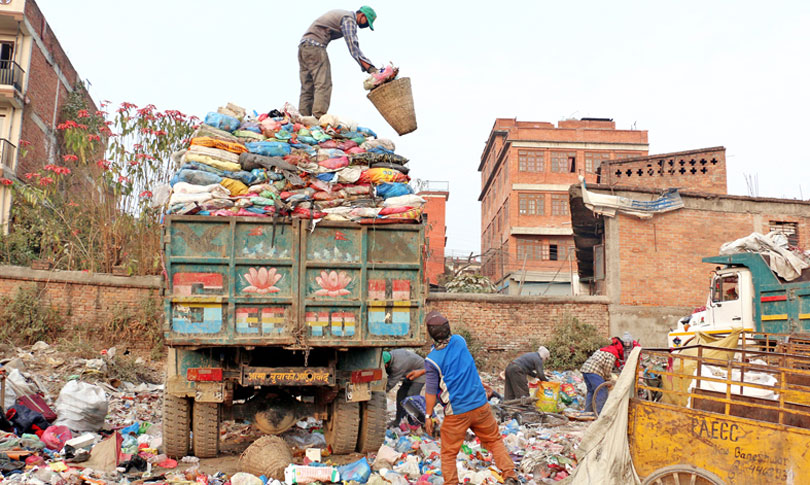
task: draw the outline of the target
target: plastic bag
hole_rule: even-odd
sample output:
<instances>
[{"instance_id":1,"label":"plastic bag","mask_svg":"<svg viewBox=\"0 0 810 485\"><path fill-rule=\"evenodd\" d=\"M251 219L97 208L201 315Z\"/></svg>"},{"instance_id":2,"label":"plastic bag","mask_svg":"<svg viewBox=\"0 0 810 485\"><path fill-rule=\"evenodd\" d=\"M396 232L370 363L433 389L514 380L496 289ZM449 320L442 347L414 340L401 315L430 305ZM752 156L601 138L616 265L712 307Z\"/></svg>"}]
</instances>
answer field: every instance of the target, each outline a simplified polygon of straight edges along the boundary
<instances>
[{"instance_id":1,"label":"plastic bag","mask_svg":"<svg viewBox=\"0 0 810 485\"><path fill-rule=\"evenodd\" d=\"M413 191L409 185L404 183L383 183L376 186L375 191L376 195L385 199L405 195L412 194Z\"/></svg>"},{"instance_id":2,"label":"plastic bag","mask_svg":"<svg viewBox=\"0 0 810 485\"><path fill-rule=\"evenodd\" d=\"M331 170L338 170L346 167L350 164L348 158L344 156L345 157L326 159L318 164L322 167Z\"/></svg>"},{"instance_id":3,"label":"plastic bag","mask_svg":"<svg viewBox=\"0 0 810 485\"><path fill-rule=\"evenodd\" d=\"M249 473L242 472L238 472L231 477L230 482L233 485L264 485L264 482L259 478Z\"/></svg>"},{"instance_id":4,"label":"plastic bag","mask_svg":"<svg viewBox=\"0 0 810 485\"><path fill-rule=\"evenodd\" d=\"M371 469L367 460L364 456L360 460L338 467L338 471L340 476L340 480L345 482L348 481L352 481L360 483L366 483L371 475Z\"/></svg>"},{"instance_id":5,"label":"plastic bag","mask_svg":"<svg viewBox=\"0 0 810 485\"><path fill-rule=\"evenodd\" d=\"M406 476L410 479L414 480L418 479L421 475L419 467L419 458L414 455L408 455L404 462L394 467L394 471L401 474Z\"/></svg>"},{"instance_id":6,"label":"plastic bag","mask_svg":"<svg viewBox=\"0 0 810 485\"><path fill-rule=\"evenodd\" d=\"M374 470L379 470L383 468L390 468L399 460L401 453L386 445L382 445L379 449L372 465Z\"/></svg>"},{"instance_id":7,"label":"plastic bag","mask_svg":"<svg viewBox=\"0 0 810 485\"><path fill-rule=\"evenodd\" d=\"M47 448L52 450L59 451L63 448L66 442L72 438L72 435L69 429L65 426L50 426L45 431L40 438Z\"/></svg>"},{"instance_id":8,"label":"plastic bag","mask_svg":"<svg viewBox=\"0 0 810 485\"><path fill-rule=\"evenodd\" d=\"M549 381L541 381L538 393L536 405L539 410L546 412L558 412L560 407L559 398L561 383Z\"/></svg>"},{"instance_id":9,"label":"plastic bag","mask_svg":"<svg viewBox=\"0 0 810 485\"><path fill-rule=\"evenodd\" d=\"M63 387L56 402L57 414L59 416L54 424L65 426L74 431L97 431L103 427L108 408L108 402L104 390L99 386L80 381L72 380Z\"/></svg>"},{"instance_id":10,"label":"plastic bag","mask_svg":"<svg viewBox=\"0 0 810 485\"><path fill-rule=\"evenodd\" d=\"M362 173L358 183L368 183L379 184L387 182L409 182L409 177L396 170L384 168L370 168Z\"/></svg>"},{"instance_id":11,"label":"plastic bag","mask_svg":"<svg viewBox=\"0 0 810 485\"><path fill-rule=\"evenodd\" d=\"M264 142L250 142L246 144L246 146L250 152L270 157L276 156L283 157L291 153L291 148L289 144L281 142L276 142L266 141Z\"/></svg>"},{"instance_id":12,"label":"plastic bag","mask_svg":"<svg viewBox=\"0 0 810 485\"><path fill-rule=\"evenodd\" d=\"M284 471L285 481L288 485L299 484L306 484L316 482L336 482L340 481L340 476L337 468L329 466L307 466L291 464Z\"/></svg>"},{"instance_id":13,"label":"plastic bag","mask_svg":"<svg viewBox=\"0 0 810 485\"><path fill-rule=\"evenodd\" d=\"M205 124L224 131L231 132L239 128L241 123L239 119L234 117L214 112L209 112L206 116L204 122Z\"/></svg>"},{"instance_id":14,"label":"plastic bag","mask_svg":"<svg viewBox=\"0 0 810 485\"><path fill-rule=\"evenodd\" d=\"M418 195L410 194L401 196L388 198L383 203L383 207L403 207L401 206L419 207L423 206L427 201Z\"/></svg>"}]
</instances>

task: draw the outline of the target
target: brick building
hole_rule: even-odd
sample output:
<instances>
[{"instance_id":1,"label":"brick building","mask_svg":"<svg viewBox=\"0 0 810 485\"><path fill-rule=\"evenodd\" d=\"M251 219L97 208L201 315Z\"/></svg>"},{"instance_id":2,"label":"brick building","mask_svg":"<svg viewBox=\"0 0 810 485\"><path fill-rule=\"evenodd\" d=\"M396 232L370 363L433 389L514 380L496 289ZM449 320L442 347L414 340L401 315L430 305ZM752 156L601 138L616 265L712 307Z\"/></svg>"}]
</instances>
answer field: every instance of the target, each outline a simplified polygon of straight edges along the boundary
<instances>
[{"instance_id":1,"label":"brick building","mask_svg":"<svg viewBox=\"0 0 810 485\"><path fill-rule=\"evenodd\" d=\"M58 138L56 129L62 107L69 94L81 80L34 0L8 0L0 3L0 177L13 179L47 164L56 162L60 159ZM11 202L11 190L0 184L0 224L6 230ZM20 140L30 142L25 159L20 158ZM92 100L85 94L88 103L92 106Z\"/></svg>"},{"instance_id":2,"label":"brick building","mask_svg":"<svg viewBox=\"0 0 810 485\"><path fill-rule=\"evenodd\" d=\"M599 167L603 162L648 154L647 132L638 130L617 130L612 120L591 118L560 121L555 128L553 123L521 121L515 119L497 118L484 148L478 169L481 174L481 238L482 272L493 280L504 294L521 294L570 295L572 291L571 279L576 279L576 261L572 253L573 244L568 195L568 189L582 174L588 182L595 182Z\"/></svg>"},{"instance_id":3,"label":"brick building","mask_svg":"<svg viewBox=\"0 0 810 485\"><path fill-rule=\"evenodd\" d=\"M426 265L426 272L430 286L437 286L439 282L439 276L445 272L445 258L444 254L447 240L446 233L446 204L449 199L449 183L445 181L420 181L418 195L427 200L424 209L428 222L426 238L428 247Z\"/></svg>"},{"instance_id":4,"label":"brick building","mask_svg":"<svg viewBox=\"0 0 810 485\"><path fill-rule=\"evenodd\" d=\"M725 181L710 185L711 169L702 177L694 174L697 190L687 189L679 191L684 207L644 219L619 212L612 217L597 215L584 205L581 185L572 185L569 191L579 276L591 295L601 295L609 298L610 331L614 335L628 329L647 345L666 345L665 333L676 324L677 319L705 304L708 293L710 273L715 266L700 262L703 257L716 256L722 244L756 232L765 233L776 230L786 233L793 244L805 247L810 241L810 201L748 197L728 195L720 192L720 185L725 186ZM661 194L661 189L641 186L595 185L587 184L586 189L592 193L613 195L639 201L653 200ZM655 156L654 160L675 158L677 162L682 154L689 154L688 162L694 156L698 161L709 155L716 157L718 170L725 171L723 150L710 149Z\"/></svg>"}]
</instances>

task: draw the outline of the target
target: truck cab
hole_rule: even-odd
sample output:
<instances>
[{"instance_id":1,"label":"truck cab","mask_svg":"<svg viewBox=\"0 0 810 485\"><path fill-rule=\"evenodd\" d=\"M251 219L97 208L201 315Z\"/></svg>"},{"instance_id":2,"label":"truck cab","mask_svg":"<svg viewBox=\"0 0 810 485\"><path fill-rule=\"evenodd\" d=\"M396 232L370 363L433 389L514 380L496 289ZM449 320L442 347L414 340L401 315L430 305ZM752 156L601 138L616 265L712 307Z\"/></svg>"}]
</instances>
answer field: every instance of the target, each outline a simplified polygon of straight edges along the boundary
<instances>
[{"instance_id":1,"label":"truck cab","mask_svg":"<svg viewBox=\"0 0 810 485\"><path fill-rule=\"evenodd\" d=\"M778 277L770 268L762 255L753 252L703 258L703 262L721 265L713 273L705 306L697 309L690 315L679 320L676 327L667 334L668 344L672 349L688 344L698 330L704 333L723 335L733 329L741 327L749 331L780 333L797 333L810 331L810 274L804 274L796 280L788 282Z\"/></svg>"}]
</instances>

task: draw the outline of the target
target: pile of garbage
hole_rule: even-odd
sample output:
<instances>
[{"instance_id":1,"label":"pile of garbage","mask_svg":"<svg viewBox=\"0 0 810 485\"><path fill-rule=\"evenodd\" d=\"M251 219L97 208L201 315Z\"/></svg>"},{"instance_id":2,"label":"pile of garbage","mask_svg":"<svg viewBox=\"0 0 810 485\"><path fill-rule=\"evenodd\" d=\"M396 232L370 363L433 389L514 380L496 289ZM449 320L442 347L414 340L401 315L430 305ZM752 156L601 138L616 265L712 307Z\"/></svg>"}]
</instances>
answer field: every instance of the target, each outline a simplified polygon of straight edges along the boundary
<instances>
[{"instance_id":1,"label":"pile of garbage","mask_svg":"<svg viewBox=\"0 0 810 485\"><path fill-rule=\"evenodd\" d=\"M179 168L168 185L154 190L153 205L161 205L168 200L168 214L222 216L272 216L357 222L361 224L420 222L425 200L414 194L409 184L408 159L395 153L395 145L390 139L379 138L373 130L359 126L355 121L328 114L319 117L303 116L289 103L268 113L248 115L245 108L230 104L206 115L205 122L193 133L188 149L175 153L172 158Z\"/></svg>"}]
</instances>

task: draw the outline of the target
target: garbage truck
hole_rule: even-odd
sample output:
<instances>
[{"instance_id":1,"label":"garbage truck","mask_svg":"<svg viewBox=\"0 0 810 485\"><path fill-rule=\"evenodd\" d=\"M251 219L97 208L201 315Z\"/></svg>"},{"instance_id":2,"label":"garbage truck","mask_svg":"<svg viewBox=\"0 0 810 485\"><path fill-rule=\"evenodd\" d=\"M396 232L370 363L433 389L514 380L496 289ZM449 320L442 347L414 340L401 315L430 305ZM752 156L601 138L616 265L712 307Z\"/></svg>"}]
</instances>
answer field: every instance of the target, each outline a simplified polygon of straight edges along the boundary
<instances>
[{"instance_id":1,"label":"garbage truck","mask_svg":"<svg viewBox=\"0 0 810 485\"><path fill-rule=\"evenodd\" d=\"M671 348L683 347L692 340L696 331L718 335L727 334L731 329L741 327L748 331L782 334L799 334L810 333L810 268L804 270L797 279L787 282L772 271L762 254L748 252L702 258L702 262L719 265L712 275L710 290L706 304L678 322L677 327L668 333L668 343Z\"/></svg>"},{"instance_id":2,"label":"garbage truck","mask_svg":"<svg viewBox=\"0 0 810 485\"><path fill-rule=\"evenodd\" d=\"M426 290L424 276L425 224L358 225L352 223L259 217L227 217L165 216L162 242L166 277L163 291L165 312L164 334L168 352L163 418L163 437L166 454L179 458L192 452L202 458L218 455L221 420L231 419L250 420L265 434L281 434L308 416L323 420L325 440L334 454L375 451L383 442L386 423L385 374L381 356L383 347L419 347L426 341L423 321Z\"/></svg>"}]
</instances>

